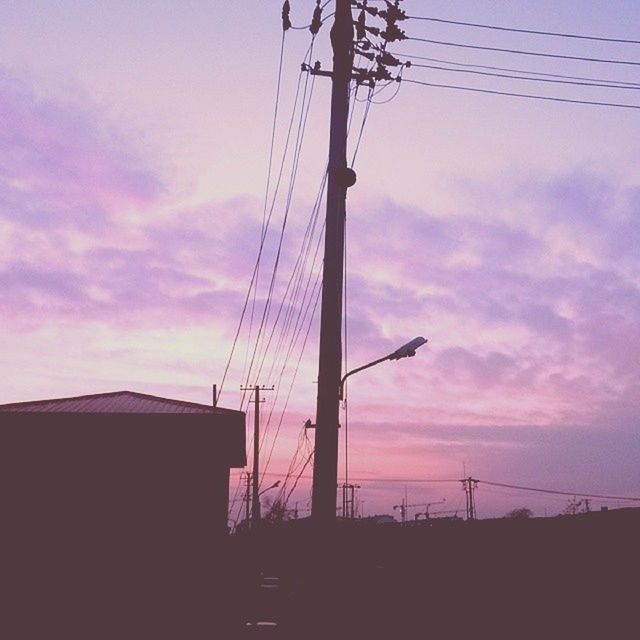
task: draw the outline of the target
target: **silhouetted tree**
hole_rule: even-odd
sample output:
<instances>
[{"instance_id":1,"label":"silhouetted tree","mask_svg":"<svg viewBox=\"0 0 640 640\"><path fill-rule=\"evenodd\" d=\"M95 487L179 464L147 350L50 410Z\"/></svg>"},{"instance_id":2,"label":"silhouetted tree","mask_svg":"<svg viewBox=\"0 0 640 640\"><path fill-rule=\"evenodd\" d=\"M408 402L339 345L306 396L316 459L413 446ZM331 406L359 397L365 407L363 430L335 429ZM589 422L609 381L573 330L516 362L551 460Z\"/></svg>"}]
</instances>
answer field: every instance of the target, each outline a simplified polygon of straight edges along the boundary
<instances>
[{"instance_id":1,"label":"silhouetted tree","mask_svg":"<svg viewBox=\"0 0 640 640\"><path fill-rule=\"evenodd\" d=\"M580 499L579 501L575 496L568 501L567 505L563 511L563 515L575 515L579 513L585 513L590 511L589 500Z\"/></svg>"},{"instance_id":2,"label":"silhouetted tree","mask_svg":"<svg viewBox=\"0 0 640 640\"><path fill-rule=\"evenodd\" d=\"M533 511L530 509L525 507L521 507L512 510L505 514L504 518L521 519L527 519L533 517Z\"/></svg>"},{"instance_id":3,"label":"silhouetted tree","mask_svg":"<svg viewBox=\"0 0 640 640\"><path fill-rule=\"evenodd\" d=\"M272 500L267 497L264 501L265 506L267 507L267 511L263 519L268 522L273 523L280 523L287 519L287 511L284 503L280 500Z\"/></svg>"}]
</instances>

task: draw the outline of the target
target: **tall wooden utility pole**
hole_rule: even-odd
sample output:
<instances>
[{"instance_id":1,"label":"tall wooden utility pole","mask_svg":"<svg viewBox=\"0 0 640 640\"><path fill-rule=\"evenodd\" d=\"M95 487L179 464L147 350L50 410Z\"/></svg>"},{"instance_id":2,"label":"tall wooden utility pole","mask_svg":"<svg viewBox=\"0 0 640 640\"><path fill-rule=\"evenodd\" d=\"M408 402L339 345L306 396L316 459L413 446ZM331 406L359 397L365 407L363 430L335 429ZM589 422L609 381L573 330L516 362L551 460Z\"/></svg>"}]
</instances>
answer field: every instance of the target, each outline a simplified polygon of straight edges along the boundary
<instances>
[{"instance_id":1,"label":"tall wooden utility pole","mask_svg":"<svg viewBox=\"0 0 640 640\"><path fill-rule=\"evenodd\" d=\"M344 236L346 209L346 191L354 181L354 174L347 166L347 136L349 105L349 88L352 75L354 32L350 0L336 0L335 18L331 33L333 57L330 139L327 188L326 220L323 277L318 385L312 501L312 518L318 523L328 523L335 521L337 484L339 413L339 390L341 375L342 345L341 340L343 282Z\"/></svg>"},{"instance_id":2,"label":"tall wooden utility pole","mask_svg":"<svg viewBox=\"0 0 640 640\"><path fill-rule=\"evenodd\" d=\"M250 390L254 392L254 425L253 448L252 494L251 511L251 525L252 529L257 529L261 518L259 495L259 461L260 439L260 391L273 390L273 386L269 388L258 385L253 387L241 387L241 390L246 391Z\"/></svg>"},{"instance_id":3,"label":"tall wooden utility pole","mask_svg":"<svg viewBox=\"0 0 640 640\"><path fill-rule=\"evenodd\" d=\"M350 84L352 80L373 90L377 82L396 80L400 82L400 77L392 78L387 66L401 66L401 62L386 51L386 44L407 38L396 24L406 18L406 13L399 8L400 0L388 4L382 9L367 6L366 2L353 2L360 11L355 30L351 6L353 0L335 0L335 16L331 34L333 54L333 71L324 71L317 61L313 67L303 63L303 69L315 75L332 77L330 140L327 188L327 196L320 338L320 346L312 503L312 518L317 524L334 522L336 514L338 452L339 404L342 351L342 310L345 218L347 189L355 183L355 172L347 165L347 141L349 110ZM318 0L310 30L315 36L322 25L321 14L322 9ZM366 23L367 15L381 18L387 23L384 30L368 27ZM353 67L355 52L375 64L368 69ZM368 34L379 36L383 44L372 49ZM288 12L288 3L284 3L282 20Z\"/></svg>"}]
</instances>

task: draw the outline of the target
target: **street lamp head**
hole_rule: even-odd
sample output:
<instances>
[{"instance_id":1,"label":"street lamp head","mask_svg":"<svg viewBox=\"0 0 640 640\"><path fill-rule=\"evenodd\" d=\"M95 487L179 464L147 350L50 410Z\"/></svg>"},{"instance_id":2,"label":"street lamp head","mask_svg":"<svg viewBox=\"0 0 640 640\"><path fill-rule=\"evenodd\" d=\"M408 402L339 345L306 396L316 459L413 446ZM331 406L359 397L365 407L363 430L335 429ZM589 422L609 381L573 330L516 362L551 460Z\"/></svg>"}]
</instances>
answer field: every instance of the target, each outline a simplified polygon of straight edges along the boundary
<instances>
[{"instance_id":1,"label":"street lamp head","mask_svg":"<svg viewBox=\"0 0 640 640\"><path fill-rule=\"evenodd\" d=\"M391 354L389 355L389 359L396 360L407 357L411 357L415 356L416 350L423 345L429 341L425 338L421 337L417 337L412 340L401 347Z\"/></svg>"}]
</instances>

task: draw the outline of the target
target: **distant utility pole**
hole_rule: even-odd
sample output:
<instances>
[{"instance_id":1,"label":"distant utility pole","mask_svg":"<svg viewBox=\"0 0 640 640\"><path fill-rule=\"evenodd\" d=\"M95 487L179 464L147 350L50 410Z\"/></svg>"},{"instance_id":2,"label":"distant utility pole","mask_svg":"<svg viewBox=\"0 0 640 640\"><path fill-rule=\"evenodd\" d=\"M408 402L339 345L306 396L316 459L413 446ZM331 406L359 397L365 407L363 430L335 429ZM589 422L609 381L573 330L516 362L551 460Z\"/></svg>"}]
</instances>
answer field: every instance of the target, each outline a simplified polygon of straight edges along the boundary
<instances>
[{"instance_id":1,"label":"distant utility pole","mask_svg":"<svg viewBox=\"0 0 640 640\"><path fill-rule=\"evenodd\" d=\"M466 520L471 521L476 519L475 497L474 492L478 484L478 480L474 479L470 476L461 480L465 492L466 500Z\"/></svg>"},{"instance_id":2,"label":"distant utility pole","mask_svg":"<svg viewBox=\"0 0 640 640\"><path fill-rule=\"evenodd\" d=\"M406 524L407 518L407 512L410 505L407 504L407 499L406 495L401 499L401 504L393 506L393 510L400 509L401 524Z\"/></svg>"},{"instance_id":3,"label":"distant utility pole","mask_svg":"<svg viewBox=\"0 0 640 640\"><path fill-rule=\"evenodd\" d=\"M258 528L261 517L260 511L259 490L259 460L260 438L260 391L271 391L275 388L256 385L252 387L241 387L241 391L253 391L254 395L254 431L253 454L252 490L251 523L252 530Z\"/></svg>"},{"instance_id":4,"label":"distant utility pole","mask_svg":"<svg viewBox=\"0 0 640 640\"><path fill-rule=\"evenodd\" d=\"M245 502L245 519L247 526L249 526L250 520L250 512L251 496L252 476L252 472L246 472L246 479Z\"/></svg>"},{"instance_id":5,"label":"distant utility pole","mask_svg":"<svg viewBox=\"0 0 640 640\"><path fill-rule=\"evenodd\" d=\"M312 517L317 524L335 522L338 460L339 403L342 356L342 316L344 241L347 189L355 183L355 173L347 164L347 140L351 81L374 88L376 81L392 80L386 66L400 66L401 62L386 52L386 43L406 38L396 23L406 18L405 13L398 8L399 0L382 10L367 6L366 2L354 2L360 11L355 31L351 6L353 0L335 0L335 16L331 34L333 54L333 71L321 70L319 61L312 67L303 64L303 69L314 75L327 76L332 78L331 113L323 274L318 385L312 503ZM375 69L353 69L354 52L375 63ZM382 18L386 23L385 31L366 26L367 15ZM322 9L318 3L310 29L315 35L322 24L320 14ZM368 34L381 37L385 42L379 50L372 48Z\"/></svg>"},{"instance_id":6,"label":"distant utility pole","mask_svg":"<svg viewBox=\"0 0 640 640\"><path fill-rule=\"evenodd\" d=\"M345 519L355 519L356 511L355 504L356 506L355 491L361 486L348 483L344 483L342 486L342 517Z\"/></svg>"}]
</instances>

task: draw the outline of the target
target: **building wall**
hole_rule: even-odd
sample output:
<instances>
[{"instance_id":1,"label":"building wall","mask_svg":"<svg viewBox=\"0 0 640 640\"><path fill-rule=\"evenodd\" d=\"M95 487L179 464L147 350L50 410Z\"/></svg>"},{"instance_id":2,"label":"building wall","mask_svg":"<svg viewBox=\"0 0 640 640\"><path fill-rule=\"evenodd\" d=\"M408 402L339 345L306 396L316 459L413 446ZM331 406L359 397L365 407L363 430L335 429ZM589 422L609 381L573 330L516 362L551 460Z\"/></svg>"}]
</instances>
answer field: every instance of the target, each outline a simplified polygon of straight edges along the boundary
<instances>
[{"instance_id":1,"label":"building wall","mask_svg":"<svg viewBox=\"0 0 640 640\"><path fill-rule=\"evenodd\" d=\"M16 415L0 415L0 513L3 531L0 556L2 566L5 610L13 614L0 625L16 624L16 629L5 629L2 637L128 638L159 637L209 638L220 614L213 605L224 586L227 568L224 561L228 493L229 453L225 435L212 424L211 416L201 415Z\"/></svg>"}]
</instances>

